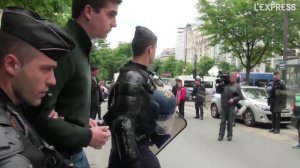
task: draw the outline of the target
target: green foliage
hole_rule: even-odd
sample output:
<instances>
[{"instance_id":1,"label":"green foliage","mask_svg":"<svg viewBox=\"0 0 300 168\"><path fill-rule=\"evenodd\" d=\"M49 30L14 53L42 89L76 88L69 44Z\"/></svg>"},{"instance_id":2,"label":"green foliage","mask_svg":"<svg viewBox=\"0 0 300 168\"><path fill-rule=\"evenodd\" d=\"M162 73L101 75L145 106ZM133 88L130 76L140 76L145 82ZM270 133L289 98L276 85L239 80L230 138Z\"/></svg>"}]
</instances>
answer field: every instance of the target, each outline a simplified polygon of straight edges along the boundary
<instances>
[{"instance_id":1,"label":"green foliage","mask_svg":"<svg viewBox=\"0 0 300 168\"><path fill-rule=\"evenodd\" d=\"M218 65L219 70L223 72L230 72L230 64L228 62L224 61L220 61Z\"/></svg>"},{"instance_id":2,"label":"green foliage","mask_svg":"<svg viewBox=\"0 0 300 168\"><path fill-rule=\"evenodd\" d=\"M218 64L218 67L220 70L221 71L224 73L235 72L240 72L241 70L241 68L234 65L230 65L228 62L224 61L220 61Z\"/></svg>"},{"instance_id":3,"label":"green foliage","mask_svg":"<svg viewBox=\"0 0 300 168\"><path fill-rule=\"evenodd\" d=\"M205 56L201 58L199 63L197 64L197 68L198 74L207 75L209 70L214 66L215 62L215 60L214 59L207 56Z\"/></svg>"},{"instance_id":4,"label":"green foliage","mask_svg":"<svg viewBox=\"0 0 300 168\"><path fill-rule=\"evenodd\" d=\"M193 70L193 64L188 62L187 62L186 66L186 70L185 75L189 75L192 74Z\"/></svg>"},{"instance_id":5,"label":"green foliage","mask_svg":"<svg viewBox=\"0 0 300 168\"><path fill-rule=\"evenodd\" d=\"M54 22L61 26L65 24L67 20L70 16L71 6L71 0L1 0L0 3L0 8L4 8L10 6L24 7L25 8L30 9L36 12L43 18L45 18Z\"/></svg>"},{"instance_id":6,"label":"green foliage","mask_svg":"<svg viewBox=\"0 0 300 168\"><path fill-rule=\"evenodd\" d=\"M120 43L118 47L114 49L109 48L109 44L102 40L97 40L94 44L94 48L91 53L91 63L99 64L100 68L100 79L103 80L111 80L113 76L113 74L118 72L122 66L128 62L131 58L132 56L131 47L130 43Z\"/></svg>"},{"instance_id":7,"label":"green foliage","mask_svg":"<svg viewBox=\"0 0 300 168\"><path fill-rule=\"evenodd\" d=\"M283 12L274 10L266 11L255 10L255 4L268 4L272 2L268 0L217 0L213 2L206 0L199 0L198 7L200 15L199 20L201 22L200 29L206 35L210 38L211 45L222 44L224 51L228 53L230 52L241 61L242 66L245 67L247 72L248 72L263 60L272 56L272 53L278 53L282 47L283 32L282 28L283 22ZM299 45L299 35L300 25L297 17L299 17L299 10L289 12L289 22L294 23L294 25L290 27L289 34L294 36L289 36L289 44L292 46L298 43ZM300 5L299 0L289 0L288 4L295 3L297 9ZM275 0L275 2L282 4L283 0ZM247 79L249 79L249 73L247 73Z\"/></svg>"},{"instance_id":8,"label":"green foliage","mask_svg":"<svg viewBox=\"0 0 300 168\"><path fill-rule=\"evenodd\" d=\"M153 72L157 66L158 67L159 67L157 74L159 76L161 76L162 73L164 73L168 72L172 74L172 77L175 77L181 75L183 72L183 66L184 62L182 61L175 60L175 57L173 56L171 56L166 60L155 59L153 64L152 64L150 68ZM192 70L192 66L189 64L187 64L187 72L191 72Z\"/></svg>"},{"instance_id":9,"label":"green foliage","mask_svg":"<svg viewBox=\"0 0 300 168\"><path fill-rule=\"evenodd\" d=\"M275 69L274 69L268 64L266 64L266 70L264 71L269 72L271 73L275 71Z\"/></svg>"}]
</instances>

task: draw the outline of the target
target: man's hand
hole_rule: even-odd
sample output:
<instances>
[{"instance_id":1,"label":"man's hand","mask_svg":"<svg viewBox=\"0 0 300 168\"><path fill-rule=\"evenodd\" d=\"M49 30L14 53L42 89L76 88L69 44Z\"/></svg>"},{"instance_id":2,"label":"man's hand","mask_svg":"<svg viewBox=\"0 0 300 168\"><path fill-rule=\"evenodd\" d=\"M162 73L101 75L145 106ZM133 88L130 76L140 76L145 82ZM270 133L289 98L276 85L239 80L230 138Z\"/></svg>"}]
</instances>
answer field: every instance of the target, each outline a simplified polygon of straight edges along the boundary
<instances>
[{"instance_id":1,"label":"man's hand","mask_svg":"<svg viewBox=\"0 0 300 168\"><path fill-rule=\"evenodd\" d=\"M89 126L90 128L95 127L97 127L97 121L90 118L89 121Z\"/></svg>"},{"instance_id":2,"label":"man's hand","mask_svg":"<svg viewBox=\"0 0 300 168\"><path fill-rule=\"evenodd\" d=\"M231 104L235 103L233 102L235 101L231 98L232 99L229 99L228 103Z\"/></svg>"},{"instance_id":3,"label":"man's hand","mask_svg":"<svg viewBox=\"0 0 300 168\"><path fill-rule=\"evenodd\" d=\"M56 119L62 119L63 121L64 117L60 117L56 111L54 110L52 110L48 116L49 118Z\"/></svg>"},{"instance_id":4,"label":"man's hand","mask_svg":"<svg viewBox=\"0 0 300 168\"><path fill-rule=\"evenodd\" d=\"M110 130L109 132L109 127L107 126L100 126L98 127L94 127L90 128L92 132L92 138L89 144L89 146L90 146L96 149L101 149L103 145L107 144L106 143L109 139L111 135Z\"/></svg>"},{"instance_id":5,"label":"man's hand","mask_svg":"<svg viewBox=\"0 0 300 168\"><path fill-rule=\"evenodd\" d=\"M48 116L50 118L57 119L58 117L58 113L56 111L52 110Z\"/></svg>"}]
</instances>

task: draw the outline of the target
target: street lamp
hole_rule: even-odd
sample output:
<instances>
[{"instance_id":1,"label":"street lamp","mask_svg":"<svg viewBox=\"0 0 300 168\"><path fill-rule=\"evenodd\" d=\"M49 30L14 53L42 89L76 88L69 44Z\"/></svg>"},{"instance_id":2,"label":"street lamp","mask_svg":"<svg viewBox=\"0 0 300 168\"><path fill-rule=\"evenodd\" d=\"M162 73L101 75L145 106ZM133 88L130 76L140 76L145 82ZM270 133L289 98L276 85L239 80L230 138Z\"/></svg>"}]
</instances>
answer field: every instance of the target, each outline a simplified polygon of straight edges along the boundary
<instances>
[{"instance_id":1,"label":"street lamp","mask_svg":"<svg viewBox=\"0 0 300 168\"><path fill-rule=\"evenodd\" d=\"M186 71L187 57L187 32L190 28L191 26L192 25L188 24L184 27L179 27L178 30L179 30L178 33L182 33L184 32L185 37L184 42L185 40L184 45L184 58L183 71L183 75L184 75Z\"/></svg>"},{"instance_id":2,"label":"street lamp","mask_svg":"<svg viewBox=\"0 0 300 168\"><path fill-rule=\"evenodd\" d=\"M287 71L287 51L288 35L288 15L287 11L284 11L284 15L283 19L284 23L283 28L283 54L284 68L282 70L282 80L286 83L287 83L286 79ZM287 4L287 0L285 0L285 4Z\"/></svg>"},{"instance_id":3,"label":"street lamp","mask_svg":"<svg viewBox=\"0 0 300 168\"><path fill-rule=\"evenodd\" d=\"M197 54L194 54L194 63L193 76L196 81L197 75Z\"/></svg>"}]
</instances>

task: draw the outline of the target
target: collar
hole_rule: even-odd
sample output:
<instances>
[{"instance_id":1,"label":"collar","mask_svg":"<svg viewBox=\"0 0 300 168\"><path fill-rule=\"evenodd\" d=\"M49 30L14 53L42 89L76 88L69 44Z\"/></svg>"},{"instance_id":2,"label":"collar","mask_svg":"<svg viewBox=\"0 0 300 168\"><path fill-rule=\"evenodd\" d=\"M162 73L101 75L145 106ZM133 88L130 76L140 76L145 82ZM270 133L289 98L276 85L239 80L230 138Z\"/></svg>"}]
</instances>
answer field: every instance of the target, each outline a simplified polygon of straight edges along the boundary
<instances>
[{"instance_id":1,"label":"collar","mask_svg":"<svg viewBox=\"0 0 300 168\"><path fill-rule=\"evenodd\" d=\"M82 48L87 55L89 55L92 46L92 42L91 39L87 34L86 32L77 21L73 19L69 19L65 27L66 31L71 34L74 40L78 44L80 48Z\"/></svg>"},{"instance_id":2,"label":"collar","mask_svg":"<svg viewBox=\"0 0 300 168\"><path fill-rule=\"evenodd\" d=\"M12 103L11 101L4 91L0 88L0 104L1 102L0 106L5 105L3 104L7 104L7 102L11 102Z\"/></svg>"},{"instance_id":3,"label":"collar","mask_svg":"<svg viewBox=\"0 0 300 168\"><path fill-rule=\"evenodd\" d=\"M8 104L16 110L17 109L19 109L19 107L14 104L2 89L0 87L0 107L2 107L2 108Z\"/></svg>"},{"instance_id":4,"label":"collar","mask_svg":"<svg viewBox=\"0 0 300 168\"><path fill-rule=\"evenodd\" d=\"M147 71L147 67L144 65L138 63L132 62L132 60L128 62L124 67L131 67L135 69L136 68L137 69L141 69L145 71Z\"/></svg>"}]
</instances>

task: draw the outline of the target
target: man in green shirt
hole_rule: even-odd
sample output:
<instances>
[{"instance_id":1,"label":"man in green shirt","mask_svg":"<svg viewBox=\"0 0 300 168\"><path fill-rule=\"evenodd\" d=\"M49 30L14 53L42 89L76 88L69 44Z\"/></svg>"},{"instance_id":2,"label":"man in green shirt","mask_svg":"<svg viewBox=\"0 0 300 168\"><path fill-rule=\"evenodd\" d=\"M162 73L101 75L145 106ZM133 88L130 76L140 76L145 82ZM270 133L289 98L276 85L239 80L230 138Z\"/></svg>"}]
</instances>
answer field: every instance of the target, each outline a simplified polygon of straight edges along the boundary
<instances>
[{"instance_id":1,"label":"man in green shirt","mask_svg":"<svg viewBox=\"0 0 300 168\"><path fill-rule=\"evenodd\" d=\"M112 28L116 26L116 16L118 12L118 7L122 0L73 0L72 9L72 17L65 26L65 30L72 36L76 44L76 48L60 61L55 72L55 76L57 80L57 85L49 90L51 95L42 103L40 116L35 121L35 127L45 140L56 147L65 157L70 159L74 163L76 167L81 167L88 168L89 166L86 156L83 151L83 147L90 146L99 149L106 143L110 136L110 132L107 126L98 127L95 121L90 118L91 94L91 83L90 62L89 55L92 44L91 38L105 38ZM58 119L54 119L47 117L51 110L56 111L60 117Z\"/></svg>"}]
</instances>

